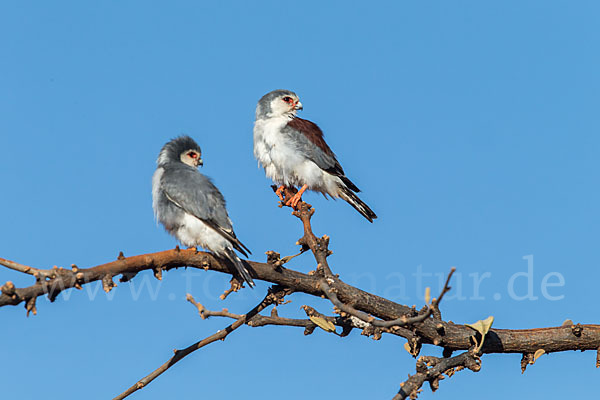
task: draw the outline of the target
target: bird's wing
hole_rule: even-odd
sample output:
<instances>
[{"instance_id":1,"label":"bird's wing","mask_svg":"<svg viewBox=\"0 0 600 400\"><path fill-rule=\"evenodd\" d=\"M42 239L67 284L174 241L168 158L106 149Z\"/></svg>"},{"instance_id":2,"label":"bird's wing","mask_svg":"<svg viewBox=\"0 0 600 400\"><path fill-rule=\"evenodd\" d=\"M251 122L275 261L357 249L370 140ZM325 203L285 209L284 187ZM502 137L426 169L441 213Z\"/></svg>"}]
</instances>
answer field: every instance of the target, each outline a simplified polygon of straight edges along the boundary
<instances>
[{"instance_id":1,"label":"bird's wing","mask_svg":"<svg viewBox=\"0 0 600 400\"><path fill-rule=\"evenodd\" d=\"M289 136L295 144L298 151L302 152L305 156L316 164L321 169L341 179L346 186L355 192L361 192L356 185L346 177L343 169L337 159L334 153L325 141L322 130L313 122L297 117L289 121L287 125L283 128L282 133Z\"/></svg>"},{"instance_id":2,"label":"bird's wing","mask_svg":"<svg viewBox=\"0 0 600 400\"><path fill-rule=\"evenodd\" d=\"M230 242L234 248L247 257L250 250L239 241L234 233L232 225L227 213L225 200L223 196L210 179L193 168L182 165L166 169L161 179L160 187L169 201L186 212L201 220Z\"/></svg>"}]
</instances>

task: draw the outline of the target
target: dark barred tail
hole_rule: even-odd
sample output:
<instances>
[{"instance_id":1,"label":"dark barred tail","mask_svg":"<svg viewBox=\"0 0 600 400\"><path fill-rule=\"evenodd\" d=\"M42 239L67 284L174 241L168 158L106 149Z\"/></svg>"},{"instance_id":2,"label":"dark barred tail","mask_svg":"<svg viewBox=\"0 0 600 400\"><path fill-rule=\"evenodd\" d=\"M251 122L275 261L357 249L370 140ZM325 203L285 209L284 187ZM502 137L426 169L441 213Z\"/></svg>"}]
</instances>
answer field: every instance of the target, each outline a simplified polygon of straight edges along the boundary
<instances>
[{"instance_id":1,"label":"dark barred tail","mask_svg":"<svg viewBox=\"0 0 600 400\"><path fill-rule=\"evenodd\" d=\"M369 206L362 201L353 191L343 185L340 189L340 197L350 204L354 208L370 222L377 218L377 215L371 210Z\"/></svg>"},{"instance_id":2,"label":"dark barred tail","mask_svg":"<svg viewBox=\"0 0 600 400\"><path fill-rule=\"evenodd\" d=\"M244 263L235 253L232 249L228 248L224 251L226 256L233 264L238 272L244 280L252 289L255 285L255 284L244 264Z\"/></svg>"}]
</instances>

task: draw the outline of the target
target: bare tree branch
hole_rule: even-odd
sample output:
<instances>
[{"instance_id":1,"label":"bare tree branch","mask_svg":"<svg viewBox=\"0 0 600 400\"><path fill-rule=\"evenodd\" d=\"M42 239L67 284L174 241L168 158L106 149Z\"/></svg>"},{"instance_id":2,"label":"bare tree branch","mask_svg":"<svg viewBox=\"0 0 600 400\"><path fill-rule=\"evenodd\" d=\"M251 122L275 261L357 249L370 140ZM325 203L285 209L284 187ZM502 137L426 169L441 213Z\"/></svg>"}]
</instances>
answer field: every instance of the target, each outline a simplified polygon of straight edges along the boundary
<instances>
[{"instance_id":1,"label":"bare tree branch","mask_svg":"<svg viewBox=\"0 0 600 400\"><path fill-rule=\"evenodd\" d=\"M481 366L479 357L471 350L450 358L442 358L427 356L423 356L418 359L416 366L417 373L411 376L401 384L401 388L398 393L393 398L393 400L403 400L407 398L416 399L422 386L426 381L430 383L431 391L436 391L439 387L439 381L444 379L443 373L450 377L456 372L466 368L476 372L480 371Z\"/></svg>"},{"instance_id":2,"label":"bare tree branch","mask_svg":"<svg viewBox=\"0 0 600 400\"><path fill-rule=\"evenodd\" d=\"M312 252L317 263L317 272L326 276L332 276L333 274L328 264L327 257L332 254L328 247L330 238L326 235L321 238L317 238L312 231L311 223L311 219L315 211L310 204L301 201L294 210L292 214L301 220L304 228L304 235L296 243L304 248L308 247ZM284 198L281 202L281 207L285 206L286 201L297 193L296 188L285 188L283 192ZM276 190L275 185L272 189Z\"/></svg>"},{"instance_id":3,"label":"bare tree branch","mask_svg":"<svg viewBox=\"0 0 600 400\"><path fill-rule=\"evenodd\" d=\"M260 303L247 313L241 316L234 322L225 328L206 338L191 345L184 349L174 351L174 356L150 374L141 379L128 389L112 400L121 400L127 397L133 393L143 388L183 358L197 350L207 345L219 340L223 340L232 332L241 326L250 321L261 311L270 305L277 304L282 301L285 295L291 293L288 289L281 287L276 287L270 290L265 298Z\"/></svg>"},{"instance_id":4,"label":"bare tree branch","mask_svg":"<svg viewBox=\"0 0 600 400\"><path fill-rule=\"evenodd\" d=\"M253 279L274 283L278 289L245 315L230 314L227 310L212 312L205 309L191 298L203 318L213 316L231 318L236 320L226 328L182 350L177 350L174 356L154 372L139 381L116 399L121 399L142 388L185 356L210 343L223 338L243 324L251 326L279 325L303 327L308 335L318 326L344 337L353 329L362 329L362 334L378 339L384 332L407 338L409 354L417 357L423 344L432 344L444 348L444 358L422 357L417 361L417 372L404 383L396 398L416 397L424 382L428 381L435 391L443 373L448 374L463 366L474 371L479 370L479 356L488 353L522 353L525 365L536 361L533 355L542 350L547 353L571 350L593 350L598 352L596 365L600 365L600 325L586 325L569 322L557 327L519 330L490 328L479 354L472 350L476 334L471 327L442 320L439 306L444 294L451 290L449 285L454 268L450 272L438 298L425 305L420 311L361 290L345 283L332 273L326 258L331 254L327 235L317 239L310 224L314 211L308 203L300 202L293 214L303 223L303 235L297 242L302 246L300 254L310 249L316 261L316 270L305 273L285 268L285 264L296 255L284 257L273 251L267 252L267 263L248 261L249 271ZM114 278L121 274L120 282L127 282L143 271L151 270L157 279L162 279L163 271L184 267L196 268L215 271L232 275L231 288L222 295L223 299L244 286L235 277L235 269L230 263L211 254L193 249L177 249L129 257L120 253L116 260L90 268L79 268L74 265L69 269L55 267L47 270L30 267L0 258L0 265L35 277L35 284L19 289L10 281L0 287L0 307L24 302L27 313L36 313L36 298L46 294L52 302L61 291L100 281L107 292L115 286ZM326 316L307 306L303 307L309 319L292 319L279 317L276 311L267 317L259 314L266 306L280 302L271 297L280 292L286 288L286 293L298 292L329 299L339 317ZM451 357L452 351L467 350L458 356ZM343 328L341 333L336 332L335 326ZM294 191L286 191L286 196L292 196Z\"/></svg>"},{"instance_id":5,"label":"bare tree branch","mask_svg":"<svg viewBox=\"0 0 600 400\"><path fill-rule=\"evenodd\" d=\"M416 316L412 317L405 315L396 319L388 321L384 321L378 320L373 317L353 308L352 306L342 303L328 285L325 280L320 280L320 287L329 299L336 307L342 311L358 318L365 322L369 323L376 327L389 328L396 326L400 326L411 325L423 321L432 315L433 311L438 307L439 303L446 292L450 290L449 284L452 274L457 270L453 267L450 272L440 295L437 299L432 299L432 304L426 307L425 311Z\"/></svg>"},{"instance_id":6,"label":"bare tree branch","mask_svg":"<svg viewBox=\"0 0 600 400\"><path fill-rule=\"evenodd\" d=\"M55 278L47 282L37 282L33 285L25 288L7 288L4 284L0 298L0 306L16 305L46 294L52 299L56 297L60 291L100 280L111 281L114 276L156 269L168 270L181 267L190 267L232 274L233 270L230 265L208 253L196 251L192 249L182 250L176 249L129 257L86 269L82 268L76 272L59 268ZM544 348L546 353L571 350L597 350L600 345L600 325L581 325L579 330L569 326L516 330L492 328L488 334L482 349L482 353L521 353L534 352L540 348ZM336 279L331 286L339 300L345 304L352 304L353 308L383 320L394 320L413 313L412 308L361 290ZM249 261L251 276L256 279L292 288L296 291L319 297L326 295L320 287L321 277L283 268L275 269L272 264ZM413 327L423 343L433 344L436 339L440 340L439 345L453 351L470 349L473 330L465 326L449 322L427 319ZM0 266L4 264L0 259Z\"/></svg>"},{"instance_id":7,"label":"bare tree branch","mask_svg":"<svg viewBox=\"0 0 600 400\"><path fill-rule=\"evenodd\" d=\"M320 313L310 306L305 305L301 307L309 317L317 317L327 321L334 325L342 328L342 333L330 332L342 337L347 336L351 330L356 329L362 330L362 335L367 336L372 336L376 340L380 339L382 333L387 333L407 338L415 336L410 331L406 330L375 329L372 325L351 318L327 316ZM277 308L273 308L270 316L266 316L258 314L251 319L246 321L246 325L253 327L259 327L272 325L276 326L305 327L304 335L310 335L319 326L310 319L297 319L280 317L277 312ZM220 311L212 311L207 309L201 304L196 301L192 295L187 294L186 299L196 307L202 319L207 319L211 317L222 317L236 319L244 318L244 315L236 314L230 312L225 308Z\"/></svg>"}]
</instances>

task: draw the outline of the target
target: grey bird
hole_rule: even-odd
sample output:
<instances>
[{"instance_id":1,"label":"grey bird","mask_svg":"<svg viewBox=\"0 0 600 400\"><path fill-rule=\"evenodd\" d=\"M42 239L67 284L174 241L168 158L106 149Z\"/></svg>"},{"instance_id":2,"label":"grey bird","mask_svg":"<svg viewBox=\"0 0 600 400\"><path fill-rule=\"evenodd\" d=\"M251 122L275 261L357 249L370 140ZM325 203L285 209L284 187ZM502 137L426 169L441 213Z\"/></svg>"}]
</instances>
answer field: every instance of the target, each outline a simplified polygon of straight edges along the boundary
<instances>
[{"instance_id":1,"label":"grey bird","mask_svg":"<svg viewBox=\"0 0 600 400\"><path fill-rule=\"evenodd\" d=\"M224 197L210 179L198 171L197 167L203 165L200 146L189 136L180 136L166 143L160 151L157 161L157 167L152 179L153 208L156 217L169 233L179 240L184 245L190 247L200 246L212 252L219 257L225 257L231 262L244 280L252 287L254 283L244 264L232 249L234 249L247 257L250 250L237 239L227 212Z\"/></svg>"},{"instance_id":2,"label":"grey bird","mask_svg":"<svg viewBox=\"0 0 600 400\"><path fill-rule=\"evenodd\" d=\"M254 156L264 168L267 176L279 185L276 194L283 200L281 193L285 187L299 186L299 191L285 203L295 208L305 190L312 190L336 198L341 198L347 202L370 222L377 218L376 214L355 194L361 191L345 174L335 155L325 141L321 129L314 123L296 116L297 111L303 109L302 103L294 92L287 90L275 90L263 96L257 104L254 128Z\"/></svg>"}]
</instances>

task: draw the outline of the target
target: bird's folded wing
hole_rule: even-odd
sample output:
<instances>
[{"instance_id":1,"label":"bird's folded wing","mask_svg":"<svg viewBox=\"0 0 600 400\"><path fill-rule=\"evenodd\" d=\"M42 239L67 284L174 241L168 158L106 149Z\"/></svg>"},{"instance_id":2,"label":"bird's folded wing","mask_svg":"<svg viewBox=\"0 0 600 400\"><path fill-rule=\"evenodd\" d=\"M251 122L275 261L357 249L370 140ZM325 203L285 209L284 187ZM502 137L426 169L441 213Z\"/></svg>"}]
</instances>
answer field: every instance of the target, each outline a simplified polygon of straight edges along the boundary
<instances>
[{"instance_id":1,"label":"bird's folded wing","mask_svg":"<svg viewBox=\"0 0 600 400\"><path fill-rule=\"evenodd\" d=\"M165 171L162 177L160 185L161 189L169 201L186 212L201 220L230 242L234 248L247 257L247 252L252 253L237 238L235 234L230 220L227 213L225 200L221 193L211 181L210 179L192 168L177 168Z\"/></svg>"},{"instance_id":2,"label":"bird's folded wing","mask_svg":"<svg viewBox=\"0 0 600 400\"><path fill-rule=\"evenodd\" d=\"M296 146L297 150L303 153L307 158L315 163L318 167L332 175L339 177L349 189L355 192L361 191L345 175L344 171L333 152L324 139L322 130L313 122L296 117L294 118L283 128L282 133L290 138Z\"/></svg>"}]
</instances>

